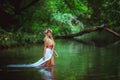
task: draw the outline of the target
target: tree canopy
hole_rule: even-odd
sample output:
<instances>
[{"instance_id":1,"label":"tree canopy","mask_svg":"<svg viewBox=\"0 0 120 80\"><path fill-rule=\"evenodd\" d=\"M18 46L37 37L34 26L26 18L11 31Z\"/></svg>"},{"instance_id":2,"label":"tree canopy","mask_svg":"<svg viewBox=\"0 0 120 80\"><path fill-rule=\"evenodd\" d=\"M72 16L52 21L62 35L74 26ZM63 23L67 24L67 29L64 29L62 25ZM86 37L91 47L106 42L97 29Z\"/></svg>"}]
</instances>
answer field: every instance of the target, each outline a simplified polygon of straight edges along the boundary
<instances>
[{"instance_id":1,"label":"tree canopy","mask_svg":"<svg viewBox=\"0 0 120 80\"><path fill-rule=\"evenodd\" d=\"M119 19L120 13L120 1L118 0L1 0L0 3L0 31L2 44L6 42L5 39L13 39L13 42L16 43L20 40L24 41L23 42L23 43L27 41L31 42L40 42L38 41L43 39L43 32L46 28L50 28L54 31L53 35L66 35L76 33L81 31L85 29L85 28L89 28L91 26L95 26L103 24L109 24L109 27L119 33L120 31L120 17ZM34 41L33 40L33 38L36 38L36 40ZM25 34L24 35L24 36L21 35Z\"/></svg>"}]
</instances>

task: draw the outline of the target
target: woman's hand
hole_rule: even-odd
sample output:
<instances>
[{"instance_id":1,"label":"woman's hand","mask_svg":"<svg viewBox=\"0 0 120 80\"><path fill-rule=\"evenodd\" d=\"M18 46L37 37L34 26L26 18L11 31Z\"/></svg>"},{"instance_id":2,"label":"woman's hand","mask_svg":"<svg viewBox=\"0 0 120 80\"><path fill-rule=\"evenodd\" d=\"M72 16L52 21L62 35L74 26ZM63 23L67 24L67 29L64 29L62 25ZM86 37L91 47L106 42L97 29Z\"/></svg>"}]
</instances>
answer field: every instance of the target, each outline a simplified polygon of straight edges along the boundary
<instances>
[{"instance_id":1,"label":"woman's hand","mask_svg":"<svg viewBox=\"0 0 120 80\"><path fill-rule=\"evenodd\" d=\"M57 54L56 57L59 57Z\"/></svg>"},{"instance_id":2,"label":"woman's hand","mask_svg":"<svg viewBox=\"0 0 120 80\"><path fill-rule=\"evenodd\" d=\"M54 52L57 58L58 57L59 57L58 53L54 50Z\"/></svg>"}]
</instances>

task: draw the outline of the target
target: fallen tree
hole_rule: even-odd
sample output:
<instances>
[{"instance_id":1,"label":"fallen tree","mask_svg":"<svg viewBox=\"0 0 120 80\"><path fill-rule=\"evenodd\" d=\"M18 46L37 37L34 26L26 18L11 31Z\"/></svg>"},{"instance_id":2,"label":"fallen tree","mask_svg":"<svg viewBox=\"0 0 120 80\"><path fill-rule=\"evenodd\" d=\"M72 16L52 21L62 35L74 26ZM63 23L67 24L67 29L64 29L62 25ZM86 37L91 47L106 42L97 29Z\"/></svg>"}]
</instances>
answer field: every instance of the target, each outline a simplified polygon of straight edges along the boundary
<instances>
[{"instance_id":1,"label":"fallen tree","mask_svg":"<svg viewBox=\"0 0 120 80\"><path fill-rule=\"evenodd\" d=\"M116 32L109 28L103 28L107 31L120 38L120 34Z\"/></svg>"},{"instance_id":2,"label":"fallen tree","mask_svg":"<svg viewBox=\"0 0 120 80\"><path fill-rule=\"evenodd\" d=\"M105 30L110 33L111 33L117 37L120 38L120 34L116 32L109 28L108 29L108 25L106 24L104 24L100 26L91 27L93 28L88 28L84 30L74 34L65 35L61 36L55 36L55 38L71 38L79 36L92 32L100 30Z\"/></svg>"}]
</instances>

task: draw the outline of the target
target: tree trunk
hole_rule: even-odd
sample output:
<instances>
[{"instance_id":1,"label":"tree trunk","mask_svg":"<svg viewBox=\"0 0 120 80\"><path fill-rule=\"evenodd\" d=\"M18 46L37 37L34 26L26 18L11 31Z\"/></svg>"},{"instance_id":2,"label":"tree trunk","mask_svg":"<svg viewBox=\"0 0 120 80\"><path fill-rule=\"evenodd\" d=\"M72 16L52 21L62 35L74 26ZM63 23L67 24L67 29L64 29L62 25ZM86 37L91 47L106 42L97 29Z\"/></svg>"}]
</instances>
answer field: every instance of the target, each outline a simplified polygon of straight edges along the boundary
<instances>
[{"instance_id":1,"label":"tree trunk","mask_svg":"<svg viewBox=\"0 0 120 80\"><path fill-rule=\"evenodd\" d=\"M93 28L88 28L75 34L71 34L62 36L55 36L55 38L71 38L83 35L84 34L85 34L96 31L105 29L107 31L113 34L117 37L120 38L120 34L114 31L109 28L107 28L107 25L100 25L102 26L91 27Z\"/></svg>"},{"instance_id":2,"label":"tree trunk","mask_svg":"<svg viewBox=\"0 0 120 80\"><path fill-rule=\"evenodd\" d=\"M22 10L20 11L23 11L28 8L32 6L38 2L40 0L32 0L34 1L30 1L32 2L30 3L24 7L20 9Z\"/></svg>"},{"instance_id":3,"label":"tree trunk","mask_svg":"<svg viewBox=\"0 0 120 80\"><path fill-rule=\"evenodd\" d=\"M114 31L109 28L105 28L106 32L107 31L120 38L120 34Z\"/></svg>"}]
</instances>

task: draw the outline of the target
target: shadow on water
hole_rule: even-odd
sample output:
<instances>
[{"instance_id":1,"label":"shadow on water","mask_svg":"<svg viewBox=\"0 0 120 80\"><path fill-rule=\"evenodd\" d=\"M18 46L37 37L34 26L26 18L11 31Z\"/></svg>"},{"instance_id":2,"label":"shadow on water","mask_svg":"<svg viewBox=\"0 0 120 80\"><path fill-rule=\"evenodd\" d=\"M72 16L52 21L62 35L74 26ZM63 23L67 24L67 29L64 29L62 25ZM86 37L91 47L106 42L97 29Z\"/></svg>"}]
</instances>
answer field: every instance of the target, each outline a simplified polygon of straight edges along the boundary
<instances>
[{"instance_id":1,"label":"shadow on water","mask_svg":"<svg viewBox=\"0 0 120 80\"><path fill-rule=\"evenodd\" d=\"M119 80L120 78L120 53L120 45L116 45L107 47L97 47L93 45L88 44L84 42L71 40L56 40L56 49L59 55L59 58L55 58L55 63L57 64L53 67L34 68L10 68L0 67L0 80ZM0 57L0 66L4 66L10 64L24 64L31 63L35 62L41 58L43 54L43 44L41 45L36 45L29 48L15 48L2 51Z\"/></svg>"},{"instance_id":2,"label":"shadow on water","mask_svg":"<svg viewBox=\"0 0 120 80\"><path fill-rule=\"evenodd\" d=\"M54 78L54 67L45 67L43 68L36 68L38 69L32 68L15 68L11 69L13 68L9 69L11 68L5 70L1 70L0 73L0 80L22 80L20 79L25 80L53 80Z\"/></svg>"}]
</instances>

